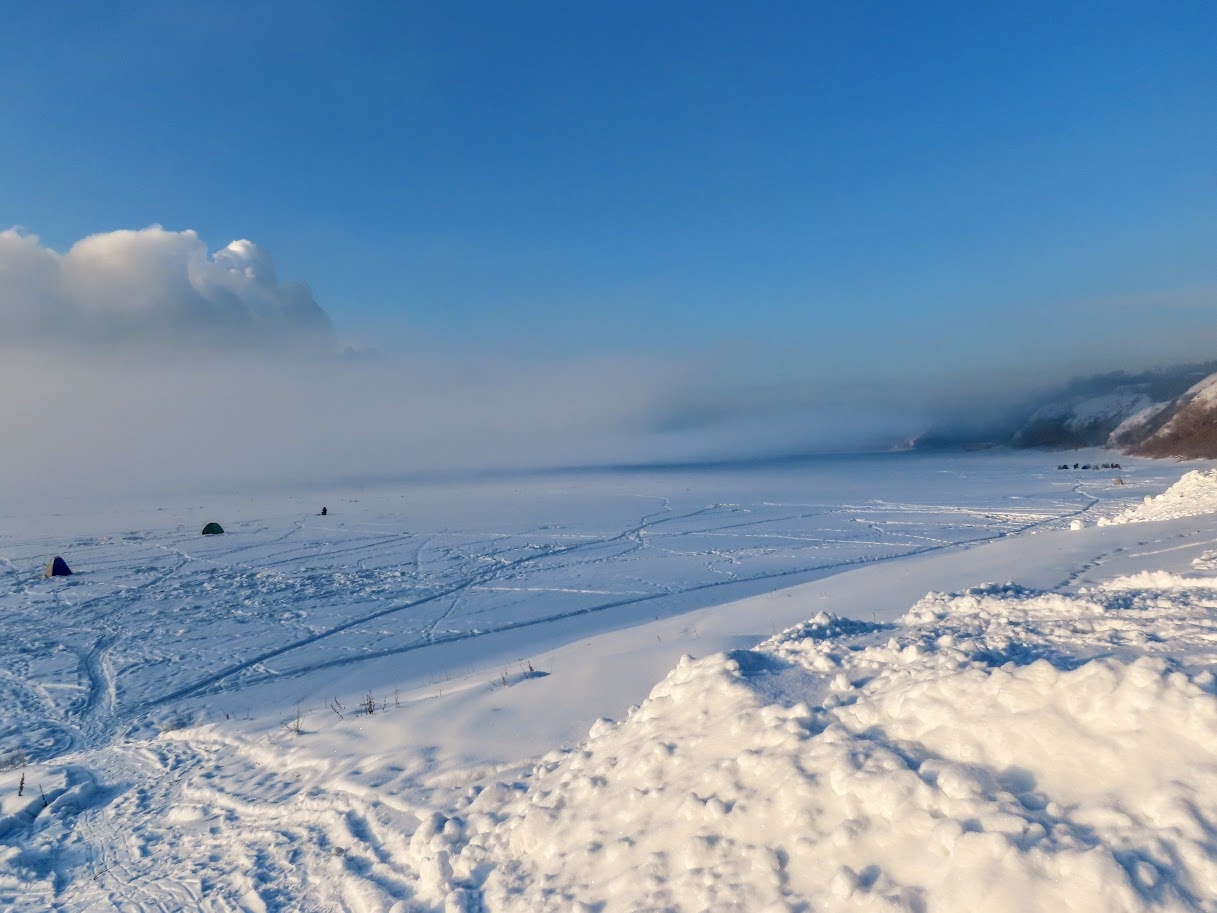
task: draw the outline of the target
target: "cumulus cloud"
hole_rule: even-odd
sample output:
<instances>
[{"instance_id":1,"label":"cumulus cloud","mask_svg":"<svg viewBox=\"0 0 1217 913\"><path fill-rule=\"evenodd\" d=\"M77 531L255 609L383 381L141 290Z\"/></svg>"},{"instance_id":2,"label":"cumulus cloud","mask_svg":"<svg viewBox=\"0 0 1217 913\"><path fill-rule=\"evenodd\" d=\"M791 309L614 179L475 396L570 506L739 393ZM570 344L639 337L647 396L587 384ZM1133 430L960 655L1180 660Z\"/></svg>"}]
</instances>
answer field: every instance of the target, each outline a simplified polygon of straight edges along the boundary
<instances>
[{"instance_id":1,"label":"cumulus cloud","mask_svg":"<svg viewBox=\"0 0 1217 913\"><path fill-rule=\"evenodd\" d=\"M238 240L212 255L193 230L170 231L156 225L140 230L123 230L87 236L62 254L42 245L38 237L12 229L0 233L0 344L12 348L63 348L104 346L134 348L198 348L244 346L333 350L336 343L333 326L304 283L279 283L271 255L248 240Z\"/></svg>"}]
</instances>

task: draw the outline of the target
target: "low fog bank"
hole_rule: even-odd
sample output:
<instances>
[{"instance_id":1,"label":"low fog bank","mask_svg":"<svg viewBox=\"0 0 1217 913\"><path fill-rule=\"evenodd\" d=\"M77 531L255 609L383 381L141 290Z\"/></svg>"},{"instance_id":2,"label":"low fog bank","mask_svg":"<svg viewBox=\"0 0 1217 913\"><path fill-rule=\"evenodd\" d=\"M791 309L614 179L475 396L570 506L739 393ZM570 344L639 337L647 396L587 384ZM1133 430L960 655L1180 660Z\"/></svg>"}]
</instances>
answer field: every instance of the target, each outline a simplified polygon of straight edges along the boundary
<instances>
[{"instance_id":1,"label":"low fog bank","mask_svg":"<svg viewBox=\"0 0 1217 913\"><path fill-rule=\"evenodd\" d=\"M331 320L302 282L281 281L270 253L248 240L237 240L212 253L195 232L152 227L91 235L61 253L19 229L0 232L0 416L7 434L0 480L0 495L54 492L61 496L169 491L199 492L259 485L350 481L430 473L718 459L867 446L909 433L919 421L883 403L872 409L854 394L829 394L827 386L848 390L851 378L811 383L802 367L787 375L754 370L738 358L627 354L526 357L480 344L461 351L420 350L389 356L343 353Z\"/></svg>"},{"instance_id":2,"label":"low fog bank","mask_svg":"<svg viewBox=\"0 0 1217 913\"><path fill-rule=\"evenodd\" d=\"M482 353L417 354L400 357L300 356L262 352L161 351L143 356L11 350L0 365L0 411L7 433L0 496L33 491L75 495L233 491L252 486L370 482L410 475L702 461L891 447L921 421L864 402L826 401L742 388L722 393L731 406L709 418L700 407L684 415L688 403L700 401L703 377L696 366L668 359L619 356L539 359Z\"/></svg>"},{"instance_id":3,"label":"low fog bank","mask_svg":"<svg viewBox=\"0 0 1217 913\"><path fill-rule=\"evenodd\" d=\"M622 460L632 453L624 444L649 380L637 366L624 363L532 366L460 359L413 360L408 364L336 358L294 359L248 355L112 361L103 357L29 354L8 358L0 369L0 411L8 432L2 485L12 493L32 488L58 492L202 491L264 484L344 480L404 473L559 464L603 456Z\"/></svg>"},{"instance_id":4,"label":"low fog bank","mask_svg":"<svg viewBox=\"0 0 1217 913\"><path fill-rule=\"evenodd\" d=\"M162 348L153 355L11 351L0 366L0 411L7 434L0 495L42 490L62 495L233 490L254 486L371 481L411 474L734 459L830 451L897 448L925 427L929 411L913 404L920 394L856 384L829 390L826 380L809 388L759 387L719 375L712 385L696 366L667 359L592 357L548 360L479 353L360 358L241 351L169 353Z\"/></svg>"},{"instance_id":5,"label":"low fog bank","mask_svg":"<svg viewBox=\"0 0 1217 913\"><path fill-rule=\"evenodd\" d=\"M0 413L7 433L0 496L36 491L76 494L241 490L247 486L373 481L410 474L771 458L827 451L902 449L922 440L932 427L946 446L983 438L990 426L1005 433L1025 406L1029 387L948 396L913 377L902 383L860 378L822 378L767 385L719 371L710 379L700 365L669 359L618 356L540 359L472 352L360 358L243 351L167 353L144 356L11 350L0 365Z\"/></svg>"}]
</instances>

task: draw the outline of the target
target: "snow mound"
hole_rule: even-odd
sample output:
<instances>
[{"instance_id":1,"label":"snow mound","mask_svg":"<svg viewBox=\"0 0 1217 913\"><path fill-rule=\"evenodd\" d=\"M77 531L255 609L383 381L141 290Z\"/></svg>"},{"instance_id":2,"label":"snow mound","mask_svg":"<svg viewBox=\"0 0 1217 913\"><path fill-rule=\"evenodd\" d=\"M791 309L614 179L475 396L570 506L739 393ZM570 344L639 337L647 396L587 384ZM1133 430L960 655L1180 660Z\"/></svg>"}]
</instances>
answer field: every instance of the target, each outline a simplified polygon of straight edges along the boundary
<instances>
[{"instance_id":1,"label":"snow mound","mask_svg":"<svg viewBox=\"0 0 1217 913\"><path fill-rule=\"evenodd\" d=\"M1200 470L1188 472L1177 482L1160 495L1145 498L1142 504L1131 507L1111 518L1102 518L1097 522L1099 526L1114 525L1136 522L1173 519L1206 514L1217 513L1217 469L1204 471Z\"/></svg>"},{"instance_id":2,"label":"snow mound","mask_svg":"<svg viewBox=\"0 0 1217 913\"><path fill-rule=\"evenodd\" d=\"M1119 578L1074 596L992 585L956 594L929 594L897 624L869 624L822 614L757 646L696 660L686 657L622 723L599 721L581 749L545 758L525 790L502 783L481 793L461 820L437 820L412 840L435 897L446 897L449 908L504 911L927 910L943 911L1110 910L1217 910L1217 736L1217 700L1211 667L1217 664L1217 582L1160 573Z\"/></svg>"}]
</instances>

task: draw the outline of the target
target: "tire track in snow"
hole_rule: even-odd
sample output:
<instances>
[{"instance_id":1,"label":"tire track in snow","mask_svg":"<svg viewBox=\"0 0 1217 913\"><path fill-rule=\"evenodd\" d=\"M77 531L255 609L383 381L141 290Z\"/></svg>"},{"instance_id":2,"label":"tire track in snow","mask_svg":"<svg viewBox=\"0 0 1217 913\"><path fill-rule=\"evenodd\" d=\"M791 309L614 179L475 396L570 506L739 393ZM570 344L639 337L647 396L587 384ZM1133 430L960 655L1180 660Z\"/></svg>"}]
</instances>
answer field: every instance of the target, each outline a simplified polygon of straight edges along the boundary
<instances>
[{"instance_id":1,"label":"tire track in snow","mask_svg":"<svg viewBox=\"0 0 1217 913\"><path fill-rule=\"evenodd\" d=\"M953 549L964 549L1020 534L1085 513L1100 501L1076 489L1089 503L1060 515L1040 518L1021 527L958 541L925 545L892 555L857 558L742 577L721 579L598 604L509 623L472 632L455 633L383 650L366 652L301 667L248 677L241 684L246 687L266 682L398 655L456 642L500 634L668 598L705 592L732 586L739 586L813 575L820 577L851 568ZM485 574L477 574L430 596L379 611L231 666L199 681L147 702L132 712L132 719L167 703L204 693L223 680L367 622L455 595L494 579L502 572L556 555L561 555L624 540L638 541L645 530L658 524L693 518L728 505L715 505L685 514L672 516L648 523L645 517L639 524L612 537L549 550L539 555L523 556Z\"/></svg>"},{"instance_id":2,"label":"tire track in snow","mask_svg":"<svg viewBox=\"0 0 1217 913\"><path fill-rule=\"evenodd\" d=\"M636 525L610 537L545 549L472 574L464 579L427 596L390 606L373 613L367 614L233 664L201 679L159 697L142 703L124 715L124 722L134 720L156 707L206 691L220 682L272 660L370 622L459 594L475 586L495 580L502 573L558 555L565 555L625 540L642 542L647 529L661 524L694 518L718 509L725 505L713 505L683 514L663 515L672 510L665 501L665 509L644 516ZM457 636L434 639L423 644L448 642Z\"/></svg>"},{"instance_id":3,"label":"tire track in snow","mask_svg":"<svg viewBox=\"0 0 1217 913\"><path fill-rule=\"evenodd\" d=\"M371 555L378 554L382 551L392 551L391 547L418 537L413 533L407 533L398 535L377 537L375 540L362 542L358 545L326 551L321 554L328 559L346 554L364 552L370 549L377 549ZM284 557L284 555L293 555L297 552L305 552L309 549L307 545L292 552L279 554L274 556L275 560L260 561L253 565L259 569L268 569L296 562L299 558L293 557Z\"/></svg>"},{"instance_id":4,"label":"tire track in snow","mask_svg":"<svg viewBox=\"0 0 1217 913\"><path fill-rule=\"evenodd\" d=\"M88 690L85 701L77 716L82 726L86 726L97 717L112 715L114 709L116 691L113 670L109 662L108 653L118 638L111 630L97 640L81 661L88 680Z\"/></svg>"}]
</instances>

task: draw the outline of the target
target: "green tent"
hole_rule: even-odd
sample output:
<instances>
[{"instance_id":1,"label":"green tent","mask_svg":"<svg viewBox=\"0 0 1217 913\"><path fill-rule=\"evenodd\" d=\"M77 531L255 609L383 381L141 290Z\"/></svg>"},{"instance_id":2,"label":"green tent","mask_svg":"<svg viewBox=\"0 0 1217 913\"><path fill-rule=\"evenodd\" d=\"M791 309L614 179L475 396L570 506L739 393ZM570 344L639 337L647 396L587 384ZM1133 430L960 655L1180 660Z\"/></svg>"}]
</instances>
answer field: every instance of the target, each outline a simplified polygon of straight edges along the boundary
<instances>
[{"instance_id":1,"label":"green tent","mask_svg":"<svg viewBox=\"0 0 1217 913\"><path fill-rule=\"evenodd\" d=\"M46 565L43 576L49 578L53 576L67 576L72 574L72 572L62 557L56 556Z\"/></svg>"},{"instance_id":2,"label":"green tent","mask_svg":"<svg viewBox=\"0 0 1217 913\"><path fill-rule=\"evenodd\" d=\"M222 534L224 531L222 527L216 522L209 522L202 530L202 535L209 535Z\"/></svg>"}]
</instances>

